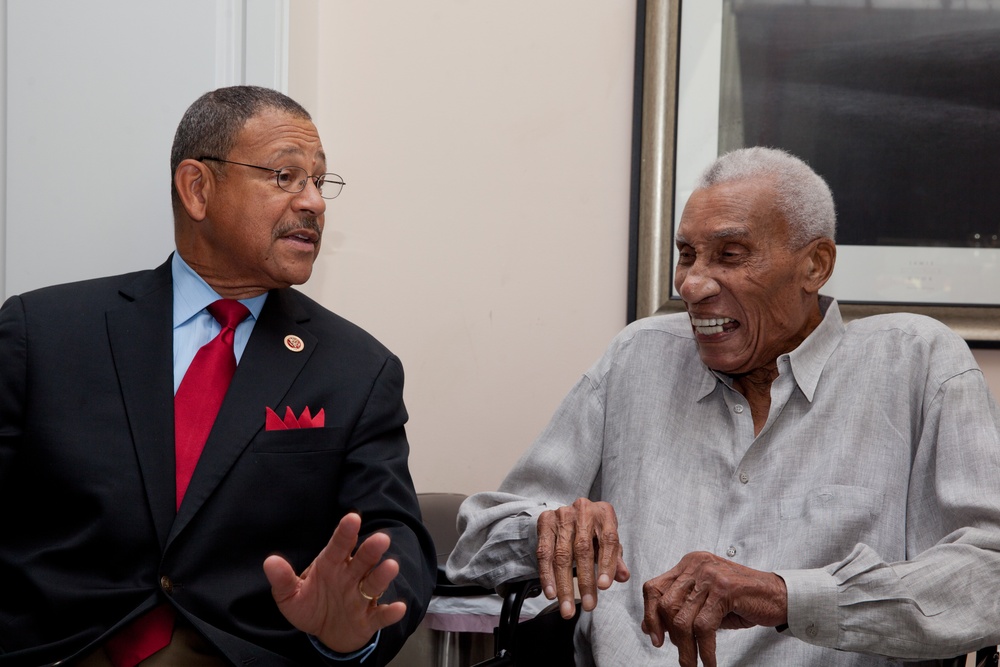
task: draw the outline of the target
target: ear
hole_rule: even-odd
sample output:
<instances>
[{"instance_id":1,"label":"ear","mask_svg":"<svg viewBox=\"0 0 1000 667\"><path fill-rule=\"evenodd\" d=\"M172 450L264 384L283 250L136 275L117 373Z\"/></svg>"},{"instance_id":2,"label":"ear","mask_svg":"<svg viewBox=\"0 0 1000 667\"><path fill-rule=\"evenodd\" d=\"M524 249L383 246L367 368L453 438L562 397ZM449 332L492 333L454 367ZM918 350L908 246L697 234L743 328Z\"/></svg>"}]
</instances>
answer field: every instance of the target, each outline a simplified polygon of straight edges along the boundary
<instances>
[{"instance_id":1,"label":"ear","mask_svg":"<svg viewBox=\"0 0 1000 667\"><path fill-rule=\"evenodd\" d=\"M191 159L186 159L179 164L174 174L174 182L181 204L190 218L195 221L200 221L205 218L207 211L208 199L214 187L214 175L204 163Z\"/></svg>"},{"instance_id":2,"label":"ear","mask_svg":"<svg viewBox=\"0 0 1000 667\"><path fill-rule=\"evenodd\" d=\"M833 272L836 259L836 246L833 240L828 238L819 238L811 242L807 248L807 254L805 260L805 267L806 271L804 289L811 294L817 293L829 279Z\"/></svg>"}]
</instances>

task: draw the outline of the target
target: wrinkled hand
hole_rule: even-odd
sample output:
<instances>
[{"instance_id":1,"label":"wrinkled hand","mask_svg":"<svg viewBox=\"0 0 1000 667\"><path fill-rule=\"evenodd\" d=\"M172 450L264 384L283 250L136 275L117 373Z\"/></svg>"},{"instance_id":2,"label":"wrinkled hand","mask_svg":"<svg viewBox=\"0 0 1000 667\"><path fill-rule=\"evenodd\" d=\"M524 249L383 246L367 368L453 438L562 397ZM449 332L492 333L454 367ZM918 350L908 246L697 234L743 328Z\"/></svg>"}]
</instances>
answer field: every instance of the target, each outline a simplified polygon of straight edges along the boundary
<instances>
[{"instance_id":1,"label":"wrinkled hand","mask_svg":"<svg viewBox=\"0 0 1000 667\"><path fill-rule=\"evenodd\" d=\"M399 571L398 562L388 559L379 563L391 543L389 537L381 533L370 535L351 557L358 539L362 519L355 513L349 513L340 522L328 543L312 563L298 577L285 558L273 555L264 560L263 567L279 610L294 627L315 637L331 650L342 653L349 653L364 647L378 630L401 620L406 611L406 604L401 601L381 605L362 596L360 590L375 598L386 590Z\"/></svg>"},{"instance_id":2,"label":"wrinkled hand","mask_svg":"<svg viewBox=\"0 0 1000 667\"><path fill-rule=\"evenodd\" d=\"M706 667L716 667L716 630L721 629L738 629L756 626L777 626L787 621L787 591L783 580L776 574L754 570L706 552L696 552L685 555L675 567L643 584L644 609L643 632L649 635L654 646L662 646L665 632L669 634L670 641L678 647L679 662L682 667L697 667L699 654Z\"/></svg>"},{"instance_id":3,"label":"wrinkled hand","mask_svg":"<svg viewBox=\"0 0 1000 667\"><path fill-rule=\"evenodd\" d=\"M577 582L581 596L583 609L589 611L596 607L598 589L607 590L613 581L626 582L630 575L622 557L623 553L617 532L618 524L613 507L605 502L593 502L581 497L571 505L543 512L537 520L538 542L537 555L539 576L544 594L550 601L559 597L561 617L570 618L575 614L575 596L573 584L573 566L577 565Z\"/></svg>"}]
</instances>

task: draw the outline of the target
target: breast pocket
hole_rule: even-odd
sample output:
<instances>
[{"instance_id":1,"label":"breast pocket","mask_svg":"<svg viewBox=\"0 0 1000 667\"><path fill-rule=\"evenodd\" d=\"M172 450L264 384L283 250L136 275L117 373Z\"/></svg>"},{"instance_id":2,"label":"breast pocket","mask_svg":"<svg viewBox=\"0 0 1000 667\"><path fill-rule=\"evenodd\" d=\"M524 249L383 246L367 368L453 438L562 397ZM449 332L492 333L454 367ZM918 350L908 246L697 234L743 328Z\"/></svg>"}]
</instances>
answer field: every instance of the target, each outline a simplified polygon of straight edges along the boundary
<instances>
[{"instance_id":1,"label":"breast pocket","mask_svg":"<svg viewBox=\"0 0 1000 667\"><path fill-rule=\"evenodd\" d=\"M346 448L346 430L341 427L326 427L322 428L313 428L278 430L265 431L259 434L253 441L250 448L254 453L301 453L334 451L341 452Z\"/></svg>"},{"instance_id":2,"label":"breast pocket","mask_svg":"<svg viewBox=\"0 0 1000 667\"><path fill-rule=\"evenodd\" d=\"M811 490L803 495L780 499L780 512L782 539L785 549L780 567L810 568L823 566L843 558L859 542L871 543L869 536L874 535L877 520L883 501L883 494L868 488L842 485L824 485Z\"/></svg>"}]
</instances>

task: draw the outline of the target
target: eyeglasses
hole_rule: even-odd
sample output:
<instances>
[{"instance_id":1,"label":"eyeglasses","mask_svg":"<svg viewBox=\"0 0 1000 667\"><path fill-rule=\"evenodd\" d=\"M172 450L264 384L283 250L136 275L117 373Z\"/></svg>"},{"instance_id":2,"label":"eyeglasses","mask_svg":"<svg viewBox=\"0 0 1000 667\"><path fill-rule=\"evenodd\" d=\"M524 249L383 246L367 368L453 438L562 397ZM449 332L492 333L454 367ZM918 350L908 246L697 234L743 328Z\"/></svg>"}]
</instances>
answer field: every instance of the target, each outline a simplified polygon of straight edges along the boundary
<instances>
[{"instance_id":1,"label":"eyeglasses","mask_svg":"<svg viewBox=\"0 0 1000 667\"><path fill-rule=\"evenodd\" d=\"M290 193L299 193L305 189L307 180L312 180L323 199L334 199L340 194L345 183L339 175L332 173L328 173L312 176L303 168L291 166L276 169L227 160L209 156L202 156L197 161L204 161L208 160L248 167L269 171L275 174L277 185L283 190Z\"/></svg>"}]
</instances>

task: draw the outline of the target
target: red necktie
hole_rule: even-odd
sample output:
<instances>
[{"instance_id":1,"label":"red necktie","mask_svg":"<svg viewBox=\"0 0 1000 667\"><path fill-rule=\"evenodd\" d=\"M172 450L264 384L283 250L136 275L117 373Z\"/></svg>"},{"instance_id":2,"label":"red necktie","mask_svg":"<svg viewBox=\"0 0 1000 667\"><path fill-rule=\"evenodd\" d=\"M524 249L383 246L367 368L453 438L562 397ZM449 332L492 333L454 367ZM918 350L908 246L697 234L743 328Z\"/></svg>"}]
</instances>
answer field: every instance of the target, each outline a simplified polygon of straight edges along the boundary
<instances>
[{"instance_id":1,"label":"red necktie","mask_svg":"<svg viewBox=\"0 0 1000 667\"><path fill-rule=\"evenodd\" d=\"M207 309L223 327L218 336L199 349L183 378L175 396L175 443L176 509L180 505L236 368L234 348L235 327L250 314L248 309L238 301L223 299L210 304ZM168 605L161 605L134 621L106 643L105 650L115 667L132 667L170 643L174 622L173 608Z\"/></svg>"},{"instance_id":2,"label":"red necktie","mask_svg":"<svg viewBox=\"0 0 1000 667\"><path fill-rule=\"evenodd\" d=\"M208 310L223 327L218 336L198 350L182 380L175 396L176 506L179 507L236 368L236 361L233 344L235 335L235 327L249 315L249 311L240 301L221 299L209 305Z\"/></svg>"}]
</instances>

